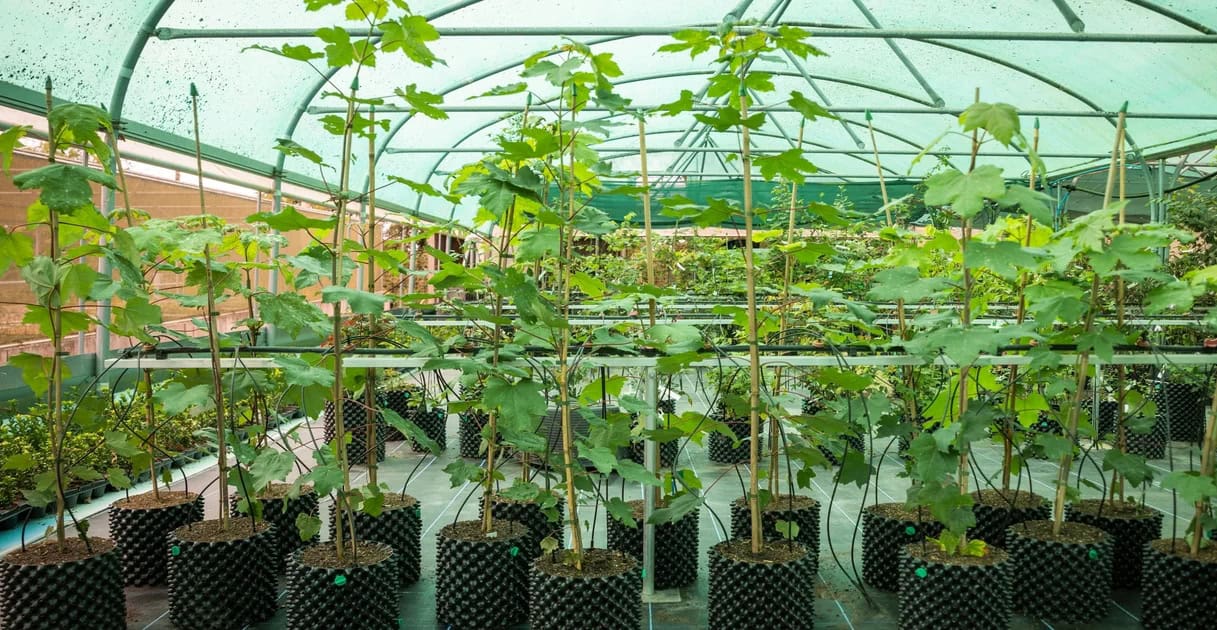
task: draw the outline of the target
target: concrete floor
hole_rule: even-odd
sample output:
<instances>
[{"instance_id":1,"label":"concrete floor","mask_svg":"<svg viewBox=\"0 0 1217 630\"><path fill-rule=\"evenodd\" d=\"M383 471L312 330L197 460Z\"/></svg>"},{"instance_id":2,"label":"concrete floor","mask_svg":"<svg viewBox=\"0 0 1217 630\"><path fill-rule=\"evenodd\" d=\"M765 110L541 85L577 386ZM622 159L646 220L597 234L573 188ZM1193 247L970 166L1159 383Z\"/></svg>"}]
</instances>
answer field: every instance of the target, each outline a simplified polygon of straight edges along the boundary
<instances>
[{"instance_id":1,"label":"concrete floor","mask_svg":"<svg viewBox=\"0 0 1217 630\"><path fill-rule=\"evenodd\" d=\"M857 526L864 500L862 490L854 486L835 487L830 473L823 472L814 480L810 494L822 503L822 534L816 626L823 628L895 628L898 603L895 594L868 589L865 593L854 585L861 573L861 532ZM401 594L404 628L435 628L435 531L446 523L476 517L476 500L470 500L458 515L460 506L472 492L469 486L453 490L442 468L456 456L457 428L455 415L449 419L449 449L436 459L413 453L405 442L390 442L388 459L380 469L380 479L393 486L401 483L414 467L421 465L407 492L421 500L423 520L422 579ZM704 510L700 522L701 536L700 577L695 586L680 590L678 603L646 604L643 612L644 628L705 628L706 620L705 602L707 586L705 549L726 537L718 521L729 524L729 502L741 495L741 486L732 467L709 462L702 447L690 444L682 453L681 465L693 468L708 488L706 510L715 512L717 520ZM164 588L128 588L129 628L148 630L170 628ZM897 477L898 465L887 461L865 496L865 503L902 501L908 481ZM1092 627L1139 627L1140 596L1134 592L1116 592L1108 618ZM1165 531L1169 534L1173 519L1181 535L1187 525L1188 506L1172 504L1171 495L1155 485L1147 491L1146 502L1166 515ZM208 518L216 512L214 474L205 460L185 468L192 492L206 487ZM1035 461L1028 468L1038 494L1050 496L1058 467L1053 462ZM114 493L77 514L91 513L91 534L107 536L107 514L103 506L121 497ZM975 462L985 476L997 474L1001 454L996 446L985 445L975 450ZM1173 444L1174 467L1188 467L1190 455L1187 445ZM605 546L605 513L600 509L592 539L597 546ZM1016 616L1013 628L1054 627L1040 620ZM6 532L0 543L0 550L16 545L15 532ZM641 497L641 488L635 483L626 488L627 499ZM257 627L280 628L284 624L282 610L274 620ZM1097 480L1098 466L1086 464L1083 477ZM1170 467L1167 459L1151 462L1156 470L1164 472ZM42 532L46 522L32 523L28 532ZM886 441L875 441L876 449L882 453ZM1097 495L1096 491L1083 487L1083 496ZM320 436L320 424L308 425ZM591 519L591 506L580 517ZM511 478L514 471L510 465L504 472ZM184 486L179 479L173 489Z\"/></svg>"}]
</instances>

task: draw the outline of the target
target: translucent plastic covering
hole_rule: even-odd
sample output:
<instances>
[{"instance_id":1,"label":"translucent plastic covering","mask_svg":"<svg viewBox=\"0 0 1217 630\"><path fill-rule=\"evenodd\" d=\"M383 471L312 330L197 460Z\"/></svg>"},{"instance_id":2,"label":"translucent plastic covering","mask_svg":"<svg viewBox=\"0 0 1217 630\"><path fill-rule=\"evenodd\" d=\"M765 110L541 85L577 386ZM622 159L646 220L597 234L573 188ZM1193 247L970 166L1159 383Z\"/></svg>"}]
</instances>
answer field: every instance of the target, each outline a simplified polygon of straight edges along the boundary
<instances>
[{"instance_id":1,"label":"translucent plastic covering","mask_svg":"<svg viewBox=\"0 0 1217 630\"><path fill-rule=\"evenodd\" d=\"M446 64L424 69L395 56L362 73L361 94L386 95L407 84L445 95L445 104L458 108L442 121L384 111L392 130L378 139L378 171L442 186L447 173L477 158L526 100L523 94L468 101L494 86L517 81L523 58L561 42L561 33L613 54L624 73L618 90L641 108L672 101L685 89L701 94L716 66L709 58L655 52L670 39L662 33L695 26L716 27L730 12L743 21L798 24L816 32L883 29L894 37L817 37L813 42L828 54L799 64L769 61L756 68L774 73L779 95L795 89L839 111L840 120L818 120L804 129L804 149L823 172L816 183L872 183L876 170L863 110L871 109L881 163L890 177L924 175L934 158L912 165L914 155L952 125L952 116L975 99L1010 103L1025 111L1024 126L1040 118L1041 146L1051 176L1093 168L1111 148L1114 116L1105 116L1129 102L1129 137L1146 160L1214 142L1217 130L1217 3L1188 0L1086 0L998 2L987 0L704 0L682 2L558 0L415 0L409 4L440 29L476 27L493 31L477 35L446 34L432 49ZM308 31L344 22L341 6L308 13L300 0L0 0L9 27L0 62L0 104L32 112L41 111L44 79L52 76L59 99L103 104L119 115L130 138L181 152L193 147L188 92L192 81L200 88L202 139L212 162L270 176L281 163L275 139L289 138L333 160L340 143L317 123L318 113L337 102L323 97L325 79L305 65L246 48L254 44L315 43ZM735 134L709 133L688 113L672 117L648 116L649 168L657 174L679 172L682 181L729 178L739 167L716 150L739 148ZM378 195L387 206L443 219L469 220L474 208L420 197L405 186L390 186ZM624 116L600 150L620 170L637 169L637 124ZM764 132L753 137L757 151L784 149L797 142L799 115L775 110ZM318 172L302 159L286 158L280 172L288 183L319 187ZM985 147L985 161L1003 166L1010 177L1026 176L1027 161L998 147ZM947 135L935 147L956 164L966 160L967 138ZM552 94L537 82L534 111L543 112ZM351 79L341 71L329 80L344 87ZM511 34L540 27L546 34ZM359 178L368 161L360 154Z\"/></svg>"}]
</instances>

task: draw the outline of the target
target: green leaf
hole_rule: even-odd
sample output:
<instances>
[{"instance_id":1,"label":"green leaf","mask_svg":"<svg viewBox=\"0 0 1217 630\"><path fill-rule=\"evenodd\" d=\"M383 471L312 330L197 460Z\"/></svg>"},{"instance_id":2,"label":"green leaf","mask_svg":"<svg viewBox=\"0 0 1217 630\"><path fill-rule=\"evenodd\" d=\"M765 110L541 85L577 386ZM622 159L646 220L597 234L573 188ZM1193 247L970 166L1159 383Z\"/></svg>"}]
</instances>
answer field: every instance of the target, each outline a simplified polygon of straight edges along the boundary
<instances>
[{"instance_id":1,"label":"green leaf","mask_svg":"<svg viewBox=\"0 0 1217 630\"><path fill-rule=\"evenodd\" d=\"M248 469L256 490L260 490L267 487L273 481L280 481L286 478L291 471L295 462L295 457L289 452L279 451L267 448L259 452Z\"/></svg>"},{"instance_id":2,"label":"green leaf","mask_svg":"<svg viewBox=\"0 0 1217 630\"><path fill-rule=\"evenodd\" d=\"M818 172L818 168L804 157L802 151L796 147L776 154L757 157L753 161L759 168L764 179L771 181L778 177L784 180L800 184L805 181L804 175Z\"/></svg>"},{"instance_id":3,"label":"green leaf","mask_svg":"<svg viewBox=\"0 0 1217 630\"><path fill-rule=\"evenodd\" d=\"M1126 479L1132 486L1140 486L1153 479L1153 470L1147 463L1144 457L1134 454L1127 454L1117 449L1111 449L1106 452L1103 459L1103 470L1115 470Z\"/></svg>"},{"instance_id":4,"label":"green leaf","mask_svg":"<svg viewBox=\"0 0 1217 630\"><path fill-rule=\"evenodd\" d=\"M796 522L779 519L775 521L774 528L786 540L795 540L798 538L800 531L800 527Z\"/></svg>"},{"instance_id":5,"label":"green leaf","mask_svg":"<svg viewBox=\"0 0 1217 630\"><path fill-rule=\"evenodd\" d=\"M278 294L260 293L254 297L258 304L259 314L264 321L294 339L307 330L323 336L330 332L330 320L322 310L297 292L283 292Z\"/></svg>"},{"instance_id":6,"label":"green leaf","mask_svg":"<svg viewBox=\"0 0 1217 630\"><path fill-rule=\"evenodd\" d=\"M1000 168L990 165L982 165L966 175L955 169L946 170L929 177L926 181L927 188L924 198L926 205L935 206L950 205L954 212L964 219L976 216L983 208L985 199L997 199L1005 195L1006 187Z\"/></svg>"},{"instance_id":7,"label":"green leaf","mask_svg":"<svg viewBox=\"0 0 1217 630\"><path fill-rule=\"evenodd\" d=\"M826 118L835 119L836 117L818 103L806 98L800 91L792 91L788 104L806 119L812 121L822 118Z\"/></svg>"},{"instance_id":8,"label":"green leaf","mask_svg":"<svg viewBox=\"0 0 1217 630\"><path fill-rule=\"evenodd\" d=\"M6 273L13 266L21 267L33 260L35 255L33 239L25 234L14 231L10 232L0 226L0 274Z\"/></svg>"},{"instance_id":9,"label":"green leaf","mask_svg":"<svg viewBox=\"0 0 1217 630\"><path fill-rule=\"evenodd\" d=\"M407 15L396 21L387 21L380 24L382 35L380 46L384 52L402 52L412 61L428 68L443 61L437 58L426 44L439 39L439 32L421 15Z\"/></svg>"},{"instance_id":10,"label":"green leaf","mask_svg":"<svg viewBox=\"0 0 1217 630\"><path fill-rule=\"evenodd\" d=\"M655 111L667 116L674 116L684 112L691 111L694 105L694 95L692 91L688 90L682 90L678 99L669 103L658 106Z\"/></svg>"},{"instance_id":11,"label":"green leaf","mask_svg":"<svg viewBox=\"0 0 1217 630\"><path fill-rule=\"evenodd\" d=\"M407 85L404 91L399 88L395 90L395 94L404 99L412 110L428 118L439 120L445 120L449 117L447 113L435 106L443 103L443 96L429 92L418 90L416 84L412 83Z\"/></svg>"},{"instance_id":12,"label":"green leaf","mask_svg":"<svg viewBox=\"0 0 1217 630\"><path fill-rule=\"evenodd\" d=\"M11 165L12 155L14 151L19 144L22 137L32 128L24 125L17 125L6 130L0 133L0 170L8 175Z\"/></svg>"},{"instance_id":13,"label":"green leaf","mask_svg":"<svg viewBox=\"0 0 1217 630\"><path fill-rule=\"evenodd\" d=\"M577 445L579 457L590 460L593 467L602 474L607 475L611 473L617 463L617 459L615 453L611 449L601 446L591 446L581 439Z\"/></svg>"},{"instance_id":14,"label":"green leaf","mask_svg":"<svg viewBox=\"0 0 1217 630\"><path fill-rule=\"evenodd\" d=\"M459 203L460 199L459 195L444 193L429 184L416 181L393 175L387 175L387 178L391 181L405 185L420 195L438 198L442 199L451 203Z\"/></svg>"},{"instance_id":15,"label":"green leaf","mask_svg":"<svg viewBox=\"0 0 1217 630\"><path fill-rule=\"evenodd\" d=\"M1005 194L995 200L999 206L1006 208L1017 206L1040 224L1050 227L1054 225L1054 201L1052 197L1041 192L1032 190L1024 186L1011 185L1006 188Z\"/></svg>"},{"instance_id":16,"label":"green leaf","mask_svg":"<svg viewBox=\"0 0 1217 630\"><path fill-rule=\"evenodd\" d=\"M196 413L213 409L214 405L210 384L197 384L189 387L181 382L174 381L154 392L153 398L162 405L163 412L170 416L176 416L190 409Z\"/></svg>"},{"instance_id":17,"label":"green leaf","mask_svg":"<svg viewBox=\"0 0 1217 630\"><path fill-rule=\"evenodd\" d=\"M514 421L534 421L546 413L547 407L541 383L530 380L511 382L497 375L486 379L483 396L484 404L489 408L498 409L504 418L510 418Z\"/></svg>"},{"instance_id":18,"label":"green leaf","mask_svg":"<svg viewBox=\"0 0 1217 630\"><path fill-rule=\"evenodd\" d=\"M527 88L527 83L520 82L497 86L489 90L478 95L469 98L469 100L480 98L515 94L524 92Z\"/></svg>"},{"instance_id":19,"label":"green leaf","mask_svg":"<svg viewBox=\"0 0 1217 630\"><path fill-rule=\"evenodd\" d=\"M17 367L21 370L23 382L31 389L36 397L42 397L48 390L51 382L52 358L29 353L20 353L9 360L10 365ZM67 377L65 365L63 379Z\"/></svg>"},{"instance_id":20,"label":"green leaf","mask_svg":"<svg viewBox=\"0 0 1217 630\"><path fill-rule=\"evenodd\" d=\"M1166 475L1162 480L1161 485L1163 489L1176 491L1181 499L1186 503L1195 503L1207 500L1217 496L1217 486L1213 478L1204 476L1195 471L1176 471Z\"/></svg>"},{"instance_id":21,"label":"green leaf","mask_svg":"<svg viewBox=\"0 0 1217 630\"><path fill-rule=\"evenodd\" d=\"M561 231L554 227L543 226L538 229L527 229L519 237L519 245L516 251L516 258L522 262L527 262L541 260L558 255L560 248Z\"/></svg>"},{"instance_id":22,"label":"green leaf","mask_svg":"<svg viewBox=\"0 0 1217 630\"><path fill-rule=\"evenodd\" d=\"M333 370L323 367L299 357L284 355L277 355L272 360L283 372L284 383L290 386L310 387L316 385L328 387L332 386L334 382L334 375Z\"/></svg>"},{"instance_id":23,"label":"green leaf","mask_svg":"<svg viewBox=\"0 0 1217 630\"><path fill-rule=\"evenodd\" d=\"M10 456L4 461L3 470L24 471L34 468L38 463L32 453L18 453Z\"/></svg>"},{"instance_id":24,"label":"green leaf","mask_svg":"<svg viewBox=\"0 0 1217 630\"><path fill-rule=\"evenodd\" d=\"M945 290L950 287L949 281L943 277L921 278L918 268L905 266L886 269L875 275L874 284L868 294L869 299L880 301L893 301L902 300L908 303L917 303L927 299L942 297Z\"/></svg>"},{"instance_id":25,"label":"green leaf","mask_svg":"<svg viewBox=\"0 0 1217 630\"><path fill-rule=\"evenodd\" d=\"M327 65L334 69L351 65L355 60L355 49L351 41L350 34L343 28L339 26L318 28L315 32L315 36L327 43L325 50Z\"/></svg>"},{"instance_id":26,"label":"green leaf","mask_svg":"<svg viewBox=\"0 0 1217 630\"><path fill-rule=\"evenodd\" d=\"M688 514L700 508L703 502L702 498L691 493L679 495L668 501L666 507L655 509L649 521L656 525L678 521Z\"/></svg>"},{"instance_id":27,"label":"green leaf","mask_svg":"<svg viewBox=\"0 0 1217 630\"><path fill-rule=\"evenodd\" d=\"M284 44L279 48L259 44L249 46L242 49L242 52L249 50L254 50L266 52L297 61L309 61L326 56L322 53L317 52L305 45L298 45Z\"/></svg>"},{"instance_id":28,"label":"green leaf","mask_svg":"<svg viewBox=\"0 0 1217 630\"><path fill-rule=\"evenodd\" d=\"M148 342L153 342L154 338L146 332L147 328L162 322L162 311L160 306L151 303L146 297L138 296L129 299L119 307L114 307L111 329L120 334L139 338Z\"/></svg>"},{"instance_id":29,"label":"green leaf","mask_svg":"<svg viewBox=\"0 0 1217 630\"><path fill-rule=\"evenodd\" d=\"M480 482L483 478L485 471L481 466L461 459L456 459L449 463L443 470L449 475L451 487L455 488L464 486L467 483L473 483Z\"/></svg>"},{"instance_id":30,"label":"green leaf","mask_svg":"<svg viewBox=\"0 0 1217 630\"><path fill-rule=\"evenodd\" d=\"M703 344L700 330L694 326L682 324L659 324L646 329L644 336L647 344L660 350L669 355L679 355L700 350Z\"/></svg>"},{"instance_id":31,"label":"green leaf","mask_svg":"<svg viewBox=\"0 0 1217 630\"><path fill-rule=\"evenodd\" d=\"M626 459L622 459L617 462L616 467L618 475L626 481L640 483L648 486L659 487L661 483L660 479L655 475L646 469L642 464Z\"/></svg>"},{"instance_id":32,"label":"green leaf","mask_svg":"<svg viewBox=\"0 0 1217 630\"><path fill-rule=\"evenodd\" d=\"M987 103L979 102L973 104L960 114L959 119L965 132L979 129L983 129L1005 146L1009 146L1014 135L1020 131L1020 123L1017 111L1013 106L1003 103Z\"/></svg>"},{"instance_id":33,"label":"green leaf","mask_svg":"<svg viewBox=\"0 0 1217 630\"><path fill-rule=\"evenodd\" d=\"M321 293L322 301L331 304L345 301L354 313L372 314L384 312L384 306L387 299L385 296L347 287L330 285L322 289Z\"/></svg>"},{"instance_id":34,"label":"green leaf","mask_svg":"<svg viewBox=\"0 0 1217 630\"><path fill-rule=\"evenodd\" d=\"M272 229L282 232L287 232L305 229L313 229L328 230L336 227L337 219L332 217L322 219L310 217L301 213L294 206L287 206L280 209L279 213L266 212L254 214L246 218L247 223L263 223Z\"/></svg>"},{"instance_id":35,"label":"green leaf","mask_svg":"<svg viewBox=\"0 0 1217 630\"><path fill-rule=\"evenodd\" d=\"M616 519L624 525L632 529L637 529L637 524L633 516L633 507L627 502L618 497L611 497L606 503L606 509L610 517Z\"/></svg>"},{"instance_id":36,"label":"green leaf","mask_svg":"<svg viewBox=\"0 0 1217 630\"><path fill-rule=\"evenodd\" d=\"M969 244L965 258L967 269L985 269L1007 280L1017 280L1022 272L1033 270L1037 266L1038 260L1035 255L1015 242L1003 240L995 243L988 243L976 241Z\"/></svg>"},{"instance_id":37,"label":"green leaf","mask_svg":"<svg viewBox=\"0 0 1217 630\"><path fill-rule=\"evenodd\" d=\"M577 231L595 236L601 236L614 232L618 227L617 223L613 221L609 215L600 209L590 206L585 206L576 213L573 219L573 226Z\"/></svg>"},{"instance_id":38,"label":"green leaf","mask_svg":"<svg viewBox=\"0 0 1217 630\"><path fill-rule=\"evenodd\" d=\"M112 467L107 470L106 477L110 485L117 489L128 489L132 487L132 483L130 479L121 468Z\"/></svg>"},{"instance_id":39,"label":"green leaf","mask_svg":"<svg viewBox=\"0 0 1217 630\"><path fill-rule=\"evenodd\" d=\"M302 541L308 541L319 535L322 523L321 519L317 516L307 513L301 513L296 516L295 525L296 529L299 536Z\"/></svg>"},{"instance_id":40,"label":"green leaf","mask_svg":"<svg viewBox=\"0 0 1217 630\"><path fill-rule=\"evenodd\" d=\"M275 149L289 156L300 157L316 165L325 165L319 154L289 139L278 139Z\"/></svg>"},{"instance_id":41,"label":"green leaf","mask_svg":"<svg viewBox=\"0 0 1217 630\"><path fill-rule=\"evenodd\" d=\"M1194 299L1193 287L1188 283L1180 280L1176 280L1167 284L1157 286L1147 293L1144 302L1144 309L1147 314L1158 314L1169 311L1186 312L1191 310Z\"/></svg>"},{"instance_id":42,"label":"green leaf","mask_svg":"<svg viewBox=\"0 0 1217 630\"><path fill-rule=\"evenodd\" d=\"M12 178L14 185L21 190L41 189L39 200L52 211L64 214L85 206L91 206L93 201L93 189L90 182L95 182L109 188L117 189L118 185L115 179L107 173L79 165L56 163L21 173Z\"/></svg>"}]
</instances>

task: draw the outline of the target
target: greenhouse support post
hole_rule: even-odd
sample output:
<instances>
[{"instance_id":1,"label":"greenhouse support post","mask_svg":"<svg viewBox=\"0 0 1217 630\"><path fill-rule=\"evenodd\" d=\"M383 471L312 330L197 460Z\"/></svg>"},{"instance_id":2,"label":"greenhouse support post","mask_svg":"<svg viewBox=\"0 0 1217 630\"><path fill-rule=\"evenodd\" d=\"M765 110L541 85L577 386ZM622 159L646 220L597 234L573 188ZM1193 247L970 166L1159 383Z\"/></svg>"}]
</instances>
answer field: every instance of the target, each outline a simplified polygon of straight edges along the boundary
<instances>
[{"instance_id":1,"label":"greenhouse support post","mask_svg":"<svg viewBox=\"0 0 1217 630\"><path fill-rule=\"evenodd\" d=\"M277 214L281 211L282 201L282 180L280 172L276 169L273 179L272 205L271 210L273 214ZM277 266L272 265L268 271L268 292L272 295L277 295L279 290L279 275ZM271 324L266 324L264 338L267 345L272 345L276 342L275 335L275 327ZM277 261L280 257L280 248L277 239L272 245L271 259Z\"/></svg>"}]
</instances>

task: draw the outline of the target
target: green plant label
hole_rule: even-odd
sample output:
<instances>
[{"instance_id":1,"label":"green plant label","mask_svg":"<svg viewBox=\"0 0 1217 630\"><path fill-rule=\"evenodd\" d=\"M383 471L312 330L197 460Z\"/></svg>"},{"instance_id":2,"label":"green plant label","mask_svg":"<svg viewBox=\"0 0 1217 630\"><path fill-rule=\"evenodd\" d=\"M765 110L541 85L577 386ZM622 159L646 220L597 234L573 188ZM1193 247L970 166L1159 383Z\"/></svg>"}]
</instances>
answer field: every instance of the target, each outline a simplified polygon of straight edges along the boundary
<instances>
[{"instance_id":1,"label":"green plant label","mask_svg":"<svg viewBox=\"0 0 1217 630\"><path fill-rule=\"evenodd\" d=\"M641 577L645 578L646 576L646 570L644 567L641 571Z\"/></svg>"},{"instance_id":2,"label":"green plant label","mask_svg":"<svg viewBox=\"0 0 1217 630\"><path fill-rule=\"evenodd\" d=\"M344 586L347 582L347 577L344 575L337 575L334 579L334 584L337 586Z\"/></svg>"},{"instance_id":3,"label":"green plant label","mask_svg":"<svg viewBox=\"0 0 1217 630\"><path fill-rule=\"evenodd\" d=\"M1088 552L1088 557L1092 560L1096 560L1099 556L1099 552L1095 549L1090 549Z\"/></svg>"},{"instance_id":4,"label":"green plant label","mask_svg":"<svg viewBox=\"0 0 1217 630\"><path fill-rule=\"evenodd\" d=\"M513 557L517 556L519 552L519 548L515 546L514 546L510 548L509 552L512 557Z\"/></svg>"},{"instance_id":5,"label":"green plant label","mask_svg":"<svg viewBox=\"0 0 1217 630\"><path fill-rule=\"evenodd\" d=\"M917 529L913 526L906 526L905 531L906 535L910 536L915 535Z\"/></svg>"},{"instance_id":6,"label":"green plant label","mask_svg":"<svg viewBox=\"0 0 1217 630\"><path fill-rule=\"evenodd\" d=\"M917 567L914 572L917 578L923 579L927 577L928 573L927 569L924 567Z\"/></svg>"},{"instance_id":7,"label":"green plant label","mask_svg":"<svg viewBox=\"0 0 1217 630\"><path fill-rule=\"evenodd\" d=\"M171 550L171 555L175 557L179 556L181 552L180 546L176 545L175 545L171 547L170 552Z\"/></svg>"}]
</instances>

